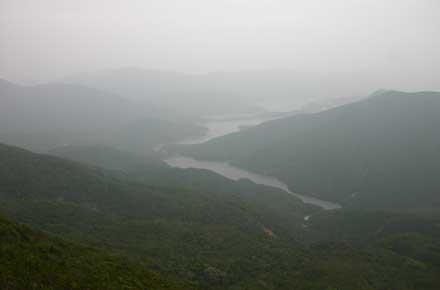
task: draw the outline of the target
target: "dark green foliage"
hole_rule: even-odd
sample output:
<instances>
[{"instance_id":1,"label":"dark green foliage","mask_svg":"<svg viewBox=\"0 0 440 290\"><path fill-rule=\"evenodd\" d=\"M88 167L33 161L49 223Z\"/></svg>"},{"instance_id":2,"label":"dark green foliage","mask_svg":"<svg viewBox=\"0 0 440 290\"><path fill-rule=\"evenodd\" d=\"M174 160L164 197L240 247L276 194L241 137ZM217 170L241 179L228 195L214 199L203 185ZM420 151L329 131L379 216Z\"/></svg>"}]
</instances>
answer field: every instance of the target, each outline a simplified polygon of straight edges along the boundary
<instances>
[{"instance_id":1,"label":"dark green foliage","mask_svg":"<svg viewBox=\"0 0 440 290\"><path fill-rule=\"evenodd\" d=\"M167 167L165 163L156 155L152 154L148 155L144 154L140 155L137 154L119 150L108 146L63 146L52 149L48 153L48 154L62 158L91 165L97 167L103 168L116 171L123 171L129 174L134 174L139 171L146 173L146 171L155 172Z\"/></svg>"},{"instance_id":2,"label":"dark green foliage","mask_svg":"<svg viewBox=\"0 0 440 290\"><path fill-rule=\"evenodd\" d=\"M86 246L77 244L36 231L31 230L26 226L16 224L0 217L0 289L28 290L33 289L91 289L95 290L144 289L188 289L183 285L175 285L158 274L147 269L142 265L119 256L111 256L100 250Z\"/></svg>"},{"instance_id":3,"label":"dark green foliage","mask_svg":"<svg viewBox=\"0 0 440 290\"><path fill-rule=\"evenodd\" d=\"M263 264L280 246L298 248L298 242L293 239L300 232L303 214L311 211L296 199L280 191L256 185L247 181L234 182L205 171L186 171L157 166L157 171L149 176L142 166L132 170L134 177L129 177L126 172L108 171L44 155L38 155L12 147L2 145L0 149L1 198L0 210L17 220L31 224L43 229L72 238L86 240L95 244L133 255L147 257L163 271L194 279L203 285L205 276L204 268L215 267L227 274L229 284L233 284L242 279L244 274L264 271L247 262L248 257L257 256L262 252L268 252L260 258ZM285 231L273 250L267 247L274 238L265 235L264 227L271 228L277 234ZM235 265L240 265L242 275L233 276ZM269 207L265 204L279 199ZM215 188L207 191L210 184Z\"/></svg>"},{"instance_id":4,"label":"dark green foliage","mask_svg":"<svg viewBox=\"0 0 440 290\"><path fill-rule=\"evenodd\" d=\"M392 234L377 238L356 240L349 237L357 236L356 227L349 222L351 215L321 215L318 209L305 206L295 198L283 192L246 181L234 182L203 170L177 170L153 162L149 167L149 159L121 158L124 153L106 148L99 159L97 155L87 153L90 148L70 148L70 158L84 158L90 165L84 165L50 156L34 154L17 148L0 145L0 211L15 219L67 238L90 243L101 250L78 250L85 258L100 261L102 252L115 253L142 260L143 265L158 271L167 282L180 281L186 286L188 280L195 288L216 290L225 289L233 290L264 289L276 290L293 289L310 290L333 289L346 290L361 289L384 290L432 290L440 288L439 271L436 255L438 238L435 234L437 228L428 226L422 231L418 220L412 223L419 231L414 234L411 229L394 226L385 228ZM95 270L83 265L90 260L81 260L81 266L75 272L89 286L87 273L99 276L94 283L119 275L133 283L141 283L137 275L143 271L141 266L133 265L129 272L104 264ZM383 219L366 216L364 220L361 215L358 219L368 238ZM48 272L35 270L30 281L42 281ZM112 171L92 167L98 162L111 165ZM41 260L42 269L52 269L52 261ZM339 234L337 224L341 224L344 236L337 240L330 238ZM66 246L66 252L61 253L66 261L73 250ZM310 224L305 225L302 217L312 213ZM16 249L16 257L26 255L26 249ZM10 279L14 283L20 283L21 272ZM119 157L120 162L109 162L113 155ZM31 240L28 247L33 247L39 243ZM16 271L30 271L18 265ZM92 289L99 289L99 284L90 284ZM6 258L17 266L20 261ZM108 284L107 289L120 284ZM433 226L437 223L428 219Z\"/></svg>"},{"instance_id":5,"label":"dark green foliage","mask_svg":"<svg viewBox=\"0 0 440 290\"><path fill-rule=\"evenodd\" d=\"M315 194L325 199L335 200L352 207L363 208L430 210L440 207L440 183L438 177L440 170L440 136L438 129L440 122L440 94L435 92L408 93L392 91L388 91L365 100L316 114L300 115L266 123L242 132L221 137L199 145L194 145L179 149L186 154L202 159L219 160L228 160L243 167L267 174L277 176L287 183L292 191L308 194Z\"/></svg>"},{"instance_id":6,"label":"dark green foliage","mask_svg":"<svg viewBox=\"0 0 440 290\"><path fill-rule=\"evenodd\" d=\"M383 267L391 266L395 269L388 269L376 274L383 277L385 282L398 277L402 281L407 280L407 284L403 283L396 289L435 289L440 281L438 273L440 269L440 219L423 216L385 212L357 211L338 211L334 212L324 212L314 215L309 219L307 233L310 241L320 240L319 244L312 244L311 248L315 250L321 249L321 255L331 252L328 248L330 245L345 243L344 252L348 249L361 249L362 254L368 256L367 263L380 262ZM374 268L367 264L364 270L370 272ZM397 286L388 286L392 289Z\"/></svg>"}]
</instances>

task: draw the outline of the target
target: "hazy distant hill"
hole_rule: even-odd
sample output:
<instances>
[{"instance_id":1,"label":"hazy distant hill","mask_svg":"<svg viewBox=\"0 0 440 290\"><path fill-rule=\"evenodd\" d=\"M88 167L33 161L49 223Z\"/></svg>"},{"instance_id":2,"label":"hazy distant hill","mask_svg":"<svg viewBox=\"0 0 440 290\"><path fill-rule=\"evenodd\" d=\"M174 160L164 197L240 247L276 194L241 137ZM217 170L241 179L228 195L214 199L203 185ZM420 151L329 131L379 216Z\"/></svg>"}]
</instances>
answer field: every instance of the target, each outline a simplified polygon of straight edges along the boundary
<instances>
[{"instance_id":1,"label":"hazy distant hill","mask_svg":"<svg viewBox=\"0 0 440 290\"><path fill-rule=\"evenodd\" d=\"M55 84L47 84L32 86L9 86L5 89L1 89L1 127L2 131L13 130L22 130L27 133L42 131L66 131L66 135L74 133L84 134L112 126L118 126L127 122L143 117L151 112L152 108L142 107L116 95L77 85Z\"/></svg>"},{"instance_id":2,"label":"hazy distant hill","mask_svg":"<svg viewBox=\"0 0 440 290\"><path fill-rule=\"evenodd\" d=\"M215 139L203 144L186 147L181 149L184 153L201 159L218 160L228 160L243 167L279 177L289 185L292 190L302 193L315 194L326 199L336 200L348 205L367 207L427 209L440 207L440 183L438 177L440 170L440 93L434 92L409 93L394 91L385 91L376 94L365 100L316 114L300 115L266 123L251 129Z\"/></svg>"},{"instance_id":3,"label":"hazy distant hill","mask_svg":"<svg viewBox=\"0 0 440 290\"><path fill-rule=\"evenodd\" d=\"M72 83L77 83L115 93L134 100L154 104L164 111L177 115L191 116L253 112L261 110L261 107L271 111L289 111L304 108L309 111L323 108L323 103L328 106L335 102L348 101L358 92L366 91L364 87L358 83L348 84L345 78L332 77L327 74L308 73L289 70L248 70L232 72L217 72L194 74L187 74L168 71L150 70L138 68L120 68L76 75L68 77L61 81ZM333 99L334 96L342 96L342 99Z\"/></svg>"},{"instance_id":4,"label":"hazy distant hill","mask_svg":"<svg viewBox=\"0 0 440 290\"><path fill-rule=\"evenodd\" d=\"M170 119L158 117L154 118L148 117L132 121L119 128L111 130L107 136L103 138L101 142L126 151L129 151L141 154L150 152L153 148L160 144L170 144L193 137L203 136L207 128L201 126L190 120L175 118L177 116L171 116Z\"/></svg>"},{"instance_id":5,"label":"hazy distant hill","mask_svg":"<svg viewBox=\"0 0 440 290\"><path fill-rule=\"evenodd\" d=\"M49 84L33 86L20 86L2 80L0 84L0 141L21 146L38 151L43 151L65 144L107 144L141 152L150 150L157 144L181 139L190 136L201 134L203 129L187 121L171 121L154 107L135 103L114 94L78 85L58 84Z\"/></svg>"},{"instance_id":6,"label":"hazy distant hill","mask_svg":"<svg viewBox=\"0 0 440 290\"><path fill-rule=\"evenodd\" d=\"M156 105L161 111L174 115L189 117L216 114L235 113L239 113L256 110L256 108L244 99L239 96L231 87L225 86L213 79L211 80L199 75L192 75L174 72L148 70L136 68L121 68L123 69L108 70L68 77L62 81L70 83L78 83L110 92L141 102L145 102Z\"/></svg>"}]
</instances>

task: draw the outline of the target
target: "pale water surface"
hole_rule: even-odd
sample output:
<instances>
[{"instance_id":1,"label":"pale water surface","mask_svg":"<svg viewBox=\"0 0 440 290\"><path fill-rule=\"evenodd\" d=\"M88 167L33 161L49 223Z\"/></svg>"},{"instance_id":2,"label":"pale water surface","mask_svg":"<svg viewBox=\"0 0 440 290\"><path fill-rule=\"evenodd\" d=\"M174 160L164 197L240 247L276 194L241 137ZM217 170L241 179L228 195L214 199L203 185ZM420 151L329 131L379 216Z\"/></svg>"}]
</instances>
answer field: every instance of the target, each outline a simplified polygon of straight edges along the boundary
<instances>
[{"instance_id":1,"label":"pale water surface","mask_svg":"<svg viewBox=\"0 0 440 290\"><path fill-rule=\"evenodd\" d=\"M251 172L224 162L202 161L187 157L181 156L174 156L164 160L169 166L180 168L193 168L209 170L233 180L237 180L245 178L250 180L257 184L265 185L281 189L295 196L300 199L305 203L312 204L327 210L331 210L341 208L339 204L323 200L313 197L298 194L290 191L287 185L275 177L267 176Z\"/></svg>"},{"instance_id":2,"label":"pale water surface","mask_svg":"<svg viewBox=\"0 0 440 290\"><path fill-rule=\"evenodd\" d=\"M170 156L165 161L169 166L180 168L193 168L209 170L233 180L248 179L256 183L281 189L301 199L304 203L313 204L327 210L342 208L339 204L326 201L314 197L301 195L290 191L287 185L275 177L262 175L248 171L239 167L233 166L226 162L216 162L197 160L183 156ZM207 127L207 133L201 137L183 140L177 144L196 144L203 143L217 137L236 132L244 128L261 124L266 121L277 119L283 116L282 114L276 115L266 114L259 114L255 115L236 115L214 116L205 119L201 125ZM162 146L156 149L162 150Z\"/></svg>"},{"instance_id":3,"label":"pale water surface","mask_svg":"<svg viewBox=\"0 0 440 290\"><path fill-rule=\"evenodd\" d=\"M281 115L256 114L241 114L239 115L226 115L206 117L203 120L199 125L207 128L205 135L195 138L191 138L180 141L176 144L198 144L203 143L215 138L232 133L240 131L242 129L249 127L256 126L263 123L263 122L275 119L280 118Z\"/></svg>"}]
</instances>

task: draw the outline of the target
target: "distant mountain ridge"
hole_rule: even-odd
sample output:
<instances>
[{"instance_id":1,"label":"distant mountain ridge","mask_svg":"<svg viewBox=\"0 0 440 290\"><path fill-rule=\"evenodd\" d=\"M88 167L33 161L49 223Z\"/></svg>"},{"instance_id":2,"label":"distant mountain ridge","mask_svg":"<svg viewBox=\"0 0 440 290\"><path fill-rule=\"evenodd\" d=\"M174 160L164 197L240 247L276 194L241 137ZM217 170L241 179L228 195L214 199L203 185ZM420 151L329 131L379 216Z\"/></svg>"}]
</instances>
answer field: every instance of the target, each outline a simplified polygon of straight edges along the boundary
<instances>
[{"instance_id":1,"label":"distant mountain ridge","mask_svg":"<svg viewBox=\"0 0 440 290\"><path fill-rule=\"evenodd\" d=\"M206 115L230 113L240 113L248 111L255 111L256 108L237 96L233 90L223 86L219 86L216 82L209 80L202 76L181 73L170 71L150 70L133 67L114 69L81 74L68 77L62 80L63 82L80 84L117 94L142 103L146 102L154 105L164 112L174 115L179 115L185 117L198 117Z\"/></svg>"},{"instance_id":2,"label":"distant mountain ridge","mask_svg":"<svg viewBox=\"0 0 440 290\"><path fill-rule=\"evenodd\" d=\"M226 160L252 170L279 177L288 184L292 191L320 196L325 199L335 200L351 206L410 209L440 208L440 185L437 175L440 170L440 136L438 129L440 122L440 92L426 92L408 93L396 91L381 91L364 100L315 114L298 115L293 117L272 121L247 130L215 139L203 144L180 147L180 152L200 159L215 160Z\"/></svg>"},{"instance_id":3,"label":"distant mountain ridge","mask_svg":"<svg viewBox=\"0 0 440 290\"><path fill-rule=\"evenodd\" d=\"M65 144L100 144L118 146L123 149L132 150L141 153L151 151L155 145L166 142L170 142L190 136L196 136L203 133L203 128L188 120L177 120L176 118L164 115L153 106L137 103L115 94L80 85L55 83L30 86L16 85L3 80L0 84L0 142L21 146L36 151L43 152Z\"/></svg>"},{"instance_id":4,"label":"distant mountain ridge","mask_svg":"<svg viewBox=\"0 0 440 290\"><path fill-rule=\"evenodd\" d=\"M67 142L76 138L86 138L102 130L107 130L112 127L118 127L125 123L142 117L148 114L150 108L142 108L135 104L118 96L102 92L94 89L76 85L54 84L31 86L10 86L0 94L1 103L0 112L0 134L10 134L19 132L23 134L46 134L59 136Z\"/></svg>"}]
</instances>

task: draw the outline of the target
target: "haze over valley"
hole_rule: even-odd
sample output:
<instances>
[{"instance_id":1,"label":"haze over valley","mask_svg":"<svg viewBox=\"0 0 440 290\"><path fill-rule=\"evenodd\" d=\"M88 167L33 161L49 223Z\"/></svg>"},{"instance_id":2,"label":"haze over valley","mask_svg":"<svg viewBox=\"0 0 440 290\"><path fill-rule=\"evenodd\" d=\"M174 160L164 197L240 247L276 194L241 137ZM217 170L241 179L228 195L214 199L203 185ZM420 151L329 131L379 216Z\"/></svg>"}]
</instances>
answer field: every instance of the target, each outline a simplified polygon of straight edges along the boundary
<instances>
[{"instance_id":1,"label":"haze over valley","mask_svg":"<svg viewBox=\"0 0 440 290\"><path fill-rule=\"evenodd\" d=\"M128 1L0 0L0 289L40 289L271 290L440 290L440 53L440 4L431 0L280 1L252 0Z\"/></svg>"}]
</instances>

